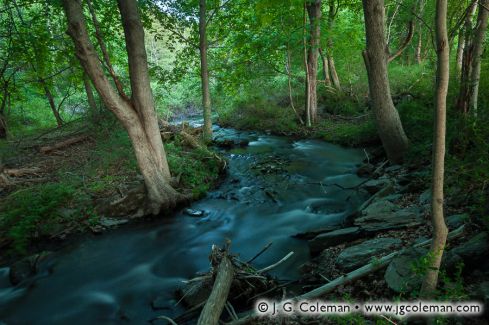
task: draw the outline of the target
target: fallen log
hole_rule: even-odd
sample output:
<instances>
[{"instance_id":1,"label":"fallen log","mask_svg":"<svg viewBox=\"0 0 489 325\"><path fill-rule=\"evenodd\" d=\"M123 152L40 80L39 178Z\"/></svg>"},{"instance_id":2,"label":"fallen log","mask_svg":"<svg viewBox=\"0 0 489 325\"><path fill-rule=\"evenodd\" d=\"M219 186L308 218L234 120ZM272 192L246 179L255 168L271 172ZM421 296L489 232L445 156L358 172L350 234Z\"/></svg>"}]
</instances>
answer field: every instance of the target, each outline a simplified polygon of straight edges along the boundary
<instances>
[{"instance_id":1,"label":"fallen log","mask_svg":"<svg viewBox=\"0 0 489 325\"><path fill-rule=\"evenodd\" d=\"M328 283L313 290L290 299L292 301L298 301L314 299L331 292L341 285L345 285L385 267L398 255L406 251L406 248L392 253L359 268L349 273L339 277ZM241 315L242 316L238 320L226 323L228 325L239 325L246 324L256 317L254 311L248 311ZM448 234L448 239L450 240L462 236L465 227L463 225ZM412 246L415 247L423 247L428 246L432 243L432 238Z\"/></svg>"},{"instance_id":2,"label":"fallen log","mask_svg":"<svg viewBox=\"0 0 489 325\"><path fill-rule=\"evenodd\" d=\"M225 250L218 268L212 291L201 313L197 324L201 325L218 324L223 310L226 304L233 279L234 275L234 267L226 251ZM218 250L213 248L213 252Z\"/></svg>"},{"instance_id":3,"label":"fallen log","mask_svg":"<svg viewBox=\"0 0 489 325\"><path fill-rule=\"evenodd\" d=\"M74 137L52 145L44 146L40 148L40 152L44 154L51 152L55 150L61 149L80 142L87 140L89 137L88 135L82 135Z\"/></svg>"},{"instance_id":4,"label":"fallen log","mask_svg":"<svg viewBox=\"0 0 489 325\"><path fill-rule=\"evenodd\" d=\"M11 177L21 177L26 175L37 174L41 171L40 168L36 167L33 167L29 168L8 168L10 169L5 168L2 172Z\"/></svg>"}]
</instances>

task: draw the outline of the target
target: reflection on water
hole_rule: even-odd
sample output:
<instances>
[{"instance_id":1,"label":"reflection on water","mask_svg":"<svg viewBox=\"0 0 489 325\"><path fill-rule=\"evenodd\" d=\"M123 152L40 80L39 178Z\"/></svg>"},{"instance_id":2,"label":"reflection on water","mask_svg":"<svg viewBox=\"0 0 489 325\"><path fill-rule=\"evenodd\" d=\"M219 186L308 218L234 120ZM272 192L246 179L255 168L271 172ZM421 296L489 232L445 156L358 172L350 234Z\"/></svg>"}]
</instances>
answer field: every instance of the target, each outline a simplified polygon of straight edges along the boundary
<instances>
[{"instance_id":1,"label":"reflection on water","mask_svg":"<svg viewBox=\"0 0 489 325\"><path fill-rule=\"evenodd\" d=\"M361 182L353 172L363 156L360 150L344 148L316 140L290 141L284 137L266 136L253 133L215 128L216 138L251 140L247 148L233 149L225 153L230 160L228 176L222 185L204 199L193 204L191 208L207 211L203 218L193 218L177 212L174 217L154 221L149 224L131 225L101 236L93 236L57 253L44 266L44 275L27 284L11 287L8 281L8 268L0 269L0 320L10 324L78 324L143 323L161 314L172 316L182 311L176 307L173 292L186 279L198 272L208 270L208 255L212 244L222 244L227 237L232 240L232 250L244 259L250 258L269 242L273 242L272 247L256 261L258 267L265 266L278 260L290 251L295 251L293 257L274 271L275 275L286 280L298 277L298 267L308 259L309 253L306 242L290 238L296 233L342 222L346 214L358 205L361 200L354 191L345 191L332 183L347 187ZM162 310L153 310L151 304L156 298L167 303Z\"/></svg>"}]
</instances>

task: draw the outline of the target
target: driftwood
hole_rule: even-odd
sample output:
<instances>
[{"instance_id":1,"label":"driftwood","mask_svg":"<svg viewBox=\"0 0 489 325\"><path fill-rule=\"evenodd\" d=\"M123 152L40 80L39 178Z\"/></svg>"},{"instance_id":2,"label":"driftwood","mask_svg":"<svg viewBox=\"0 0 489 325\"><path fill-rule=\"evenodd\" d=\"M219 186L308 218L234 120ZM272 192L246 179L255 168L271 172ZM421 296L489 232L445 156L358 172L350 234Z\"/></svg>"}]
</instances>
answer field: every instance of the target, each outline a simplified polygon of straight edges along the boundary
<instances>
[{"instance_id":1,"label":"driftwood","mask_svg":"<svg viewBox=\"0 0 489 325\"><path fill-rule=\"evenodd\" d=\"M227 252L224 252L224 256L222 256L217 272L212 291L202 311L198 320L198 325L218 324L222 312L226 304L228 296L234 276L234 267L230 259L227 255Z\"/></svg>"},{"instance_id":2,"label":"driftwood","mask_svg":"<svg viewBox=\"0 0 489 325\"><path fill-rule=\"evenodd\" d=\"M307 300L314 299L331 292L341 285L345 285L385 267L397 256L406 251L406 248L392 253L359 268L349 273L335 279L322 286L301 295L295 297L289 300L296 301ZM237 325L246 324L252 320L256 316L253 311L249 311L243 314L242 314L240 319L227 323L227 325ZM462 236L465 227L463 225L448 234L448 239L452 239ZM432 240L430 239L412 246L415 247L424 247L431 244Z\"/></svg>"},{"instance_id":3,"label":"driftwood","mask_svg":"<svg viewBox=\"0 0 489 325\"><path fill-rule=\"evenodd\" d=\"M81 135L79 136L73 137L53 145L44 146L40 148L40 152L44 154L60 149L64 148L83 141L87 140L89 137L88 135Z\"/></svg>"}]
</instances>

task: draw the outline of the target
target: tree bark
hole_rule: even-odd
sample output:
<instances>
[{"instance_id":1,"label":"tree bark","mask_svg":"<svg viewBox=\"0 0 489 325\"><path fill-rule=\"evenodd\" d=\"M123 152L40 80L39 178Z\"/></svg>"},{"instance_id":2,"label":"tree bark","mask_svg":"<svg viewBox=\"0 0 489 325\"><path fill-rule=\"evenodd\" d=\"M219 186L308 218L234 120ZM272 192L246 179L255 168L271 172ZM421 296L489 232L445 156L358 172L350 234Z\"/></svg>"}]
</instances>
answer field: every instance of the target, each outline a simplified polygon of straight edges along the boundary
<instances>
[{"instance_id":1,"label":"tree bark","mask_svg":"<svg viewBox=\"0 0 489 325\"><path fill-rule=\"evenodd\" d=\"M478 93L480 80L481 58L483 53L489 14L489 0L479 0L479 9L476 26L474 33L473 47L472 52L472 62L470 78L469 109L475 118L477 116L478 104Z\"/></svg>"},{"instance_id":2,"label":"tree bark","mask_svg":"<svg viewBox=\"0 0 489 325\"><path fill-rule=\"evenodd\" d=\"M139 15L136 0L118 0L125 36L126 48L128 55L129 71L132 93L132 99L128 100L114 89L104 73L98 56L89 38L85 18L80 0L63 0L63 5L68 21L68 33L73 40L77 57L108 109L112 111L127 131L133 146L139 167L144 179L148 196L148 212L155 214L159 213L160 209L173 207L181 196L170 186L169 182L171 177L163 145L159 131L152 93L150 87L147 60L144 44L144 33Z\"/></svg>"},{"instance_id":3,"label":"tree bark","mask_svg":"<svg viewBox=\"0 0 489 325\"><path fill-rule=\"evenodd\" d=\"M199 5L199 46L201 66L201 77L202 97L203 115L204 119L203 134L204 141L210 141L212 138L212 131L211 108L211 101L209 85L209 77L207 57L207 50L208 46L207 42L206 19L206 0L200 0Z\"/></svg>"},{"instance_id":4,"label":"tree bark","mask_svg":"<svg viewBox=\"0 0 489 325\"><path fill-rule=\"evenodd\" d=\"M63 125L63 121L56 106L54 98L47 84L42 79L41 83L50 107L54 116L56 120L57 126L60 127Z\"/></svg>"},{"instance_id":5,"label":"tree bark","mask_svg":"<svg viewBox=\"0 0 489 325\"><path fill-rule=\"evenodd\" d=\"M417 64L421 64L422 62L422 51L423 31L423 24L419 23L418 24L418 29L417 27L418 33L418 40L416 48L415 53ZM426 1L424 0L420 0L419 3L419 17L423 17Z\"/></svg>"},{"instance_id":6,"label":"tree bark","mask_svg":"<svg viewBox=\"0 0 489 325\"><path fill-rule=\"evenodd\" d=\"M459 111L465 114L469 111L470 85L470 80L472 64L473 54L473 35L472 18L475 13L477 6L477 1L473 1L467 10L467 13L465 19L463 31L464 35L464 46L462 56L460 79L459 94L457 100L457 107Z\"/></svg>"},{"instance_id":7,"label":"tree bark","mask_svg":"<svg viewBox=\"0 0 489 325\"><path fill-rule=\"evenodd\" d=\"M465 34L464 29L461 29L459 33L456 57L456 70L457 78L461 77L462 68L463 56L465 45Z\"/></svg>"},{"instance_id":8,"label":"tree bark","mask_svg":"<svg viewBox=\"0 0 489 325\"><path fill-rule=\"evenodd\" d=\"M324 82L327 88L330 88L332 84L329 72L328 62L327 58L324 54L322 48L319 48L319 52L322 62L323 70L323 74Z\"/></svg>"},{"instance_id":9,"label":"tree bark","mask_svg":"<svg viewBox=\"0 0 489 325\"><path fill-rule=\"evenodd\" d=\"M335 88L339 91L341 90L341 86L340 82L335 65L333 55L333 42L332 33L334 25L335 15L336 17L335 0L329 0L328 23L328 28L327 51L327 56L328 64L332 82Z\"/></svg>"},{"instance_id":10,"label":"tree bark","mask_svg":"<svg viewBox=\"0 0 489 325\"><path fill-rule=\"evenodd\" d=\"M433 137L432 190L432 213L433 239L430 250L431 255L430 262L427 272L423 281L420 294L422 298L432 298L437 285L440 266L447 239L448 230L444 218L443 206L444 200L444 169L445 147L446 121L446 103L449 80L449 48L447 30L447 0L436 0L435 26L436 34L437 59L435 106L435 125Z\"/></svg>"},{"instance_id":11,"label":"tree bark","mask_svg":"<svg viewBox=\"0 0 489 325\"><path fill-rule=\"evenodd\" d=\"M307 62L308 78L307 82L308 86L306 94L309 98L306 101L307 104L306 109L309 113L310 119L310 124L315 124L318 118L317 89L318 54L320 38L321 1L322 0L306 0L306 6L309 19L309 43L307 55Z\"/></svg>"},{"instance_id":12,"label":"tree bark","mask_svg":"<svg viewBox=\"0 0 489 325\"><path fill-rule=\"evenodd\" d=\"M389 55L388 59L388 63L392 62L395 59L401 55L407 47L411 41L413 37L414 33L414 24L411 20L408 24L408 30L407 34L405 38L396 52L391 55Z\"/></svg>"},{"instance_id":13,"label":"tree bark","mask_svg":"<svg viewBox=\"0 0 489 325\"><path fill-rule=\"evenodd\" d=\"M370 96L373 106L373 110L378 132L389 160L394 163L401 162L408 146L408 140L404 132L399 115L393 103L391 95L387 69L387 58L388 52L386 42L384 36L384 0L363 0L366 34L366 50L363 54L367 70L369 85Z\"/></svg>"},{"instance_id":14,"label":"tree bark","mask_svg":"<svg viewBox=\"0 0 489 325\"><path fill-rule=\"evenodd\" d=\"M95 99L90 81L87 74L85 72L83 75L83 81L86 94L87 98L87 100L90 112L89 114L92 120L92 121L96 121L98 113L97 111L98 111L97 105Z\"/></svg>"}]
</instances>

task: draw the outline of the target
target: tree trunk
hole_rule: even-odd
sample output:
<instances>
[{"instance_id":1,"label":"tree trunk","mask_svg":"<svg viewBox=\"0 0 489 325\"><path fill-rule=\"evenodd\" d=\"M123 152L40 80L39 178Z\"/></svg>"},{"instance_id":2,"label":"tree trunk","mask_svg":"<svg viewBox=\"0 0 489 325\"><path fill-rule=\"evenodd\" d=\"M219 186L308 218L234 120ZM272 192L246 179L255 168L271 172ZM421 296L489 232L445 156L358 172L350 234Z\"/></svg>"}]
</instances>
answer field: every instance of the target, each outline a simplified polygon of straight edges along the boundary
<instances>
[{"instance_id":1,"label":"tree trunk","mask_svg":"<svg viewBox=\"0 0 489 325\"><path fill-rule=\"evenodd\" d=\"M456 72L457 78L461 77L462 68L463 56L465 45L465 34L464 29L461 29L459 33L456 57Z\"/></svg>"},{"instance_id":2,"label":"tree trunk","mask_svg":"<svg viewBox=\"0 0 489 325\"><path fill-rule=\"evenodd\" d=\"M422 51L423 31L423 27L422 23L418 23L418 40L416 48L415 53L417 64L421 64L422 62ZM426 1L424 0L420 0L419 3L419 17L423 17Z\"/></svg>"},{"instance_id":3,"label":"tree trunk","mask_svg":"<svg viewBox=\"0 0 489 325\"><path fill-rule=\"evenodd\" d=\"M308 83L308 90L306 95L309 97L307 101L308 106L306 108L309 112L311 125L316 123L318 114L317 109L317 82L318 60L318 53L320 37L320 29L321 7L321 0L306 0L306 6L308 14L310 27L309 32L309 44L307 56Z\"/></svg>"},{"instance_id":4,"label":"tree trunk","mask_svg":"<svg viewBox=\"0 0 489 325\"><path fill-rule=\"evenodd\" d=\"M41 83L50 107L55 118L57 123L57 126L60 127L63 125L63 121L56 106L54 98L49 88L46 83L42 79Z\"/></svg>"},{"instance_id":5,"label":"tree trunk","mask_svg":"<svg viewBox=\"0 0 489 325\"><path fill-rule=\"evenodd\" d=\"M469 111L470 86L469 82L470 80L472 63L473 55L473 35L472 18L475 12L477 6L477 2L473 1L467 10L463 31L464 35L464 46L463 50L461 67L459 93L457 100L457 107L459 111L465 114Z\"/></svg>"},{"instance_id":6,"label":"tree trunk","mask_svg":"<svg viewBox=\"0 0 489 325\"><path fill-rule=\"evenodd\" d=\"M477 116L478 102L478 95L481 67L481 59L484 49L484 45L488 23L489 11L489 0L479 0L479 9L476 26L473 37L472 62L470 77L469 107L474 117Z\"/></svg>"},{"instance_id":7,"label":"tree trunk","mask_svg":"<svg viewBox=\"0 0 489 325\"><path fill-rule=\"evenodd\" d=\"M408 146L408 140L404 132L399 115L393 103L391 95L387 69L387 58L388 52L384 36L384 0L363 0L366 34L366 51L363 53L366 64L369 84L370 97L372 101L374 115L379 135L381 139L388 158L391 162L397 163L401 162Z\"/></svg>"},{"instance_id":8,"label":"tree trunk","mask_svg":"<svg viewBox=\"0 0 489 325\"><path fill-rule=\"evenodd\" d=\"M408 22L408 29L407 34L405 38L401 44L398 50L393 54L388 56L388 63L392 62L395 59L403 53L403 52L407 47L411 41L413 37L414 33L414 23L415 22L412 21Z\"/></svg>"},{"instance_id":9,"label":"tree trunk","mask_svg":"<svg viewBox=\"0 0 489 325\"><path fill-rule=\"evenodd\" d=\"M322 62L323 70L323 74L324 82L327 88L330 88L332 84L331 81L331 79L329 73L328 61L326 56L324 54L322 48L319 48L319 52Z\"/></svg>"},{"instance_id":10,"label":"tree trunk","mask_svg":"<svg viewBox=\"0 0 489 325\"><path fill-rule=\"evenodd\" d=\"M93 122L97 120L98 111L97 106L95 99L90 81L87 74L85 73L84 72L83 77L84 87L86 92L87 100L90 112L89 113L90 116Z\"/></svg>"},{"instance_id":11,"label":"tree trunk","mask_svg":"<svg viewBox=\"0 0 489 325\"><path fill-rule=\"evenodd\" d=\"M447 239L448 230L444 218L443 206L444 200L444 169L445 147L446 119L446 103L449 80L449 53L447 29L447 0L436 0L436 7L435 21L436 29L437 62L436 81L435 108L435 125L433 137L433 161L432 166L433 170L432 183L432 211L433 241L431 245L430 252L432 254L427 272L423 281L420 295L423 298L432 298L437 285L439 270L443 254Z\"/></svg>"},{"instance_id":12,"label":"tree trunk","mask_svg":"<svg viewBox=\"0 0 489 325\"><path fill-rule=\"evenodd\" d=\"M108 109L112 111L127 131L134 149L139 168L144 178L148 196L147 211L156 214L163 208L173 207L181 196L170 186L169 182L171 177L159 129L150 86L146 54L144 44L144 32L139 15L136 0L118 0L124 30L129 66L129 75L131 83L132 95L131 101L126 99L114 89L104 73L98 56L89 38L84 15L80 0L63 0L63 5L68 21L68 33L73 40L77 57Z\"/></svg>"},{"instance_id":13,"label":"tree trunk","mask_svg":"<svg viewBox=\"0 0 489 325\"><path fill-rule=\"evenodd\" d=\"M329 69L331 75L331 79L335 88L339 91L341 90L341 86L339 78L336 69L333 56L333 41L332 34L336 12L335 11L335 0L329 0L328 23L328 28L327 51L327 57Z\"/></svg>"},{"instance_id":14,"label":"tree trunk","mask_svg":"<svg viewBox=\"0 0 489 325\"><path fill-rule=\"evenodd\" d=\"M209 86L209 78L207 58L207 48L206 17L206 0L200 0L199 5L199 46L201 66L201 77L202 95L203 115L204 119L203 136L204 140L208 141L212 139L212 131L211 108L211 100Z\"/></svg>"}]
</instances>

